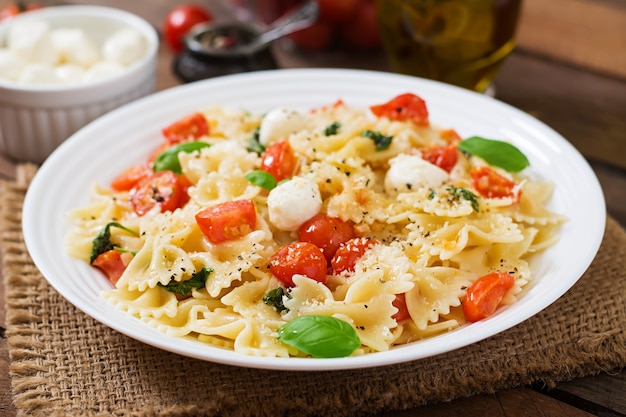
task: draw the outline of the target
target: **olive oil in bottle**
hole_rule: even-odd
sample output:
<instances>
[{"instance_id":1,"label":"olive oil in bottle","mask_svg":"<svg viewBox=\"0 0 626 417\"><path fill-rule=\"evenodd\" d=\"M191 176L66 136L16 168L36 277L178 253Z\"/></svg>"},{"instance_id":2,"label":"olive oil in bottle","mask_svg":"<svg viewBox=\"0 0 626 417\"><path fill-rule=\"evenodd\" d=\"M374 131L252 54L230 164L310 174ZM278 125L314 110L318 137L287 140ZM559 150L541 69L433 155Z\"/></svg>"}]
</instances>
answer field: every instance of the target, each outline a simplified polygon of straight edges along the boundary
<instances>
[{"instance_id":1,"label":"olive oil in bottle","mask_svg":"<svg viewBox=\"0 0 626 417\"><path fill-rule=\"evenodd\" d=\"M521 6L521 0L377 0L377 14L381 36L391 67L397 72L441 81L481 92L485 91L493 80L505 58L511 53L515 46L515 34Z\"/></svg>"}]
</instances>

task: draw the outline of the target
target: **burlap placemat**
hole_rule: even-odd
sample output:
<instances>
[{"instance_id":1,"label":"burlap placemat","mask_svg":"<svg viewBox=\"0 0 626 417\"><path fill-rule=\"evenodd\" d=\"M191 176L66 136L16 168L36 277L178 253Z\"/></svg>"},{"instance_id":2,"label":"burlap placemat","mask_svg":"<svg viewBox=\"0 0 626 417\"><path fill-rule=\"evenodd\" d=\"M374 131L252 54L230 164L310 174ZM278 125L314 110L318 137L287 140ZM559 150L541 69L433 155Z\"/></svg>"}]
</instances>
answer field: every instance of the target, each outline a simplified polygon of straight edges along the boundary
<instances>
[{"instance_id":1,"label":"burlap placemat","mask_svg":"<svg viewBox=\"0 0 626 417\"><path fill-rule=\"evenodd\" d=\"M359 370L322 372L283 372L232 367L187 358L151 347L117 333L77 310L48 285L27 254L20 228L22 202L28 184L35 171L34 166L21 166L17 183L4 183L0 215L0 243L3 253L3 272L6 285L8 337L11 362L10 370L15 404L20 415L47 415L80 416L107 415L158 416L162 415L251 416L363 416L386 410L397 410L539 382L551 385L557 382L626 366L625 302L626 233L614 220L609 218L603 243L595 260L581 280L565 295L544 311L510 330L473 345L439 356L399 365Z\"/></svg>"}]
</instances>

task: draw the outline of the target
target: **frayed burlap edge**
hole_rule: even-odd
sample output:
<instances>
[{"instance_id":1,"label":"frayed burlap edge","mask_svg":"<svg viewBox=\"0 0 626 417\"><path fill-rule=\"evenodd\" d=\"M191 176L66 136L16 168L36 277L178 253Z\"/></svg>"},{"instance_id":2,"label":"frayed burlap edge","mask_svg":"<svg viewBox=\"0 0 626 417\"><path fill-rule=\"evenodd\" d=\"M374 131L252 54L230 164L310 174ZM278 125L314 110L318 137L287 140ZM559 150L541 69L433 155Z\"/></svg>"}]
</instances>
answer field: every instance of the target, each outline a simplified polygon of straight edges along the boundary
<instances>
[{"instance_id":1,"label":"frayed burlap edge","mask_svg":"<svg viewBox=\"0 0 626 417\"><path fill-rule=\"evenodd\" d=\"M19 166L17 182L2 184L3 200L0 206L0 246L3 252L3 271L6 288L8 339L11 362L10 369L14 401L20 415L85 416L113 415L126 416L323 416L363 416L386 410L400 410L539 382L551 387L557 382L623 367L626 363L625 263L626 233L609 217L602 247L588 271L570 291L546 310L510 330L465 348L424 360L386 367L360 370L323 372L279 372L231 367L191 359L152 348L109 329L74 308L48 285L28 256L21 233L21 209L26 187L36 172L36 166Z\"/></svg>"}]
</instances>

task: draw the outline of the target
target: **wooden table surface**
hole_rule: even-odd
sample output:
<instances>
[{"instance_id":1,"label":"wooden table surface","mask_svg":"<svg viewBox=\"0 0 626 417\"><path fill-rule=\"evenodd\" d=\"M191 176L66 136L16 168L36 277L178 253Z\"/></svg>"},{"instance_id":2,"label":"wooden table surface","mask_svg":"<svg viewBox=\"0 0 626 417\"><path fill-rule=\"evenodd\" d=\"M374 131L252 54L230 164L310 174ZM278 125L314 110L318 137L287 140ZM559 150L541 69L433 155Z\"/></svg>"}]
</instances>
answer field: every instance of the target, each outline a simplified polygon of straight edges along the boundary
<instances>
[{"instance_id":1,"label":"wooden table surface","mask_svg":"<svg viewBox=\"0 0 626 417\"><path fill-rule=\"evenodd\" d=\"M626 29L626 0L525 0L518 36L518 47L505 64L496 81L496 98L531 114L552 127L573 143L590 162L602 185L606 200L608 213L626 227ZM626 375L623 370L608 370L602 374L561 383L548 392L540 387L523 387L403 412L388 411L380 417L429 416L557 416L570 417L595 415L606 416L626 416ZM382 53L327 55L296 55L276 50L281 67L343 67L388 70ZM122 8L140 15L159 28L168 9L178 2L171 0L135 0L77 1L67 0L62 3L105 5ZM15 415L16 411L11 401L10 380L8 375L9 361L6 339L0 336L0 415L10 417ZM159 52L158 89L165 89L179 84L170 69L172 54L163 46ZM228 0L205 0L198 2L214 9L218 16L226 16ZM13 178L15 163L0 156L0 178ZM4 284L0 282L0 327L5 328ZM57 1L38 1L46 6L61 3ZM0 7L8 5L10 0L0 0Z\"/></svg>"}]
</instances>

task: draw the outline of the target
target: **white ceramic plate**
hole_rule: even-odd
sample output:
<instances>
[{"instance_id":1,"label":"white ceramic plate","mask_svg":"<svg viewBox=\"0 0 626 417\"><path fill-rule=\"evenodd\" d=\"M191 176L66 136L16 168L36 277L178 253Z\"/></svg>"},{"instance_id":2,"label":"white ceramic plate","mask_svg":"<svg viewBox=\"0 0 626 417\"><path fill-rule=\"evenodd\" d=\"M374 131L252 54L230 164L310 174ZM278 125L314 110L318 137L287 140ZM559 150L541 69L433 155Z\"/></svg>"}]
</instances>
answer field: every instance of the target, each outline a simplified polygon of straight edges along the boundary
<instances>
[{"instance_id":1,"label":"white ceramic plate","mask_svg":"<svg viewBox=\"0 0 626 417\"><path fill-rule=\"evenodd\" d=\"M71 303L100 322L137 340L179 354L210 361L246 367L287 370L334 370L379 366L419 359L457 349L501 332L531 317L558 299L580 278L595 256L603 235L605 224L604 198L596 177L582 156L560 135L531 116L489 97L439 83L395 74L353 70L297 69L240 74L177 87L136 101L102 117L81 130L60 146L42 166L28 191L23 211L23 230L27 246L35 263L52 286ZM69 225L65 215L69 209L87 204L89 186L95 182L106 184L123 169L144 159L153 148L161 128L183 116L213 103L262 113L278 105L303 109L329 104L340 98L351 106L365 106L386 101L403 92L413 92L426 99L433 125L456 128L462 136L478 135L511 141L530 158L532 175L555 182L557 187L549 208L570 218L562 228L560 242L533 261L535 280L518 302L486 320L463 327L452 332L380 353L337 359L274 358L245 356L190 340L168 337L106 303L98 294L111 286L103 276L85 263L68 257L64 252L62 242Z\"/></svg>"}]
</instances>

